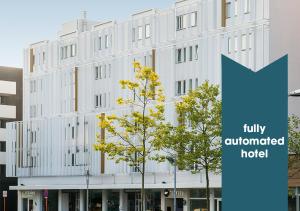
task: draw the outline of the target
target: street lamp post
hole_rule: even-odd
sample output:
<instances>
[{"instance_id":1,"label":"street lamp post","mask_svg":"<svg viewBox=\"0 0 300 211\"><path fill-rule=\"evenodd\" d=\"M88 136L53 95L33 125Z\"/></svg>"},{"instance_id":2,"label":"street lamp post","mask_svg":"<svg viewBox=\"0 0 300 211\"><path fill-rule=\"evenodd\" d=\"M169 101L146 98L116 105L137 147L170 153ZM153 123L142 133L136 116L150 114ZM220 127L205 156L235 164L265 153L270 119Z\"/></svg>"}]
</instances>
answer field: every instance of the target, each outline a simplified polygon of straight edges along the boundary
<instances>
[{"instance_id":1,"label":"street lamp post","mask_svg":"<svg viewBox=\"0 0 300 211\"><path fill-rule=\"evenodd\" d=\"M89 171L88 169L86 172L86 185L87 183L86 190L86 211L89 211L89 174L90 176Z\"/></svg>"},{"instance_id":2,"label":"street lamp post","mask_svg":"<svg viewBox=\"0 0 300 211\"><path fill-rule=\"evenodd\" d=\"M173 157L175 158L171 157L167 157L167 159L174 167L174 180L173 195L173 201L174 211L177 211L177 203L176 188L176 178L177 180L176 176L177 172L176 173L177 163L175 156Z\"/></svg>"}]
</instances>

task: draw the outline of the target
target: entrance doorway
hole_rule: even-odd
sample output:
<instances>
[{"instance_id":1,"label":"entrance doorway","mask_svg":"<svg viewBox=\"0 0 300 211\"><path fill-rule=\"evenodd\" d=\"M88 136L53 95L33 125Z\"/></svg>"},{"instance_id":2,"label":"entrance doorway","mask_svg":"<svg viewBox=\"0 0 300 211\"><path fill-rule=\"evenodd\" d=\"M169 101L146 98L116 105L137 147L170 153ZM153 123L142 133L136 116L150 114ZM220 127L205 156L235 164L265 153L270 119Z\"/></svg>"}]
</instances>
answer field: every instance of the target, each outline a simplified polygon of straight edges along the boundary
<instances>
[{"instance_id":1,"label":"entrance doorway","mask_svg":"<svg viewBox=\"0 0 300 211\"><path fill-rule=\"evenodd\" d=\"M166 210L168 211L172 211L176 210L174 208L174 199L172 198L167 198L166 201ZM176 198L177 210L178 211L183 211L184 201L184 199L182 198Z\"/></svg>"},{"instance_id":2,"label":"entrance doorway","mask_svg":"<svg viewBox=\"0 0 300 211\"><path fill-rule=\"evenodd\" d=\"M215 199L215 211L222 211L222 199Z\"/></svg>"},{"instance_id":3,"label":"entrance doorway","mask_svg":"<svg viewBox=\"0 0 300 211\"><path fill-rule=\"evenodd\" d=\"M22 201L22 211L33 211L33 199L27 198L23 198Z\"/></svg>"}]
</instances>

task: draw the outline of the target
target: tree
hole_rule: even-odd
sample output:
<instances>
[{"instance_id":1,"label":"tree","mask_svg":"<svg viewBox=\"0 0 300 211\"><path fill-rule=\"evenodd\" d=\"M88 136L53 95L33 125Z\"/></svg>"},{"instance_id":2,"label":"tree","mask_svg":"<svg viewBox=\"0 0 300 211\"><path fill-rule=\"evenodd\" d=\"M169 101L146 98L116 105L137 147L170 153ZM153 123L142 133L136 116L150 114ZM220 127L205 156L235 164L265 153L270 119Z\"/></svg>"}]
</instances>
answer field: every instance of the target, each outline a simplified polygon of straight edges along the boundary
<instances>
[{"instance_id":1,"label":"tree","mask_svg":"<svg viewBox=\"0 0 300 211\"><path fill-rule=\"evenodd\" d=\"M122 89L126 90L130 93L132 93L131 97L125 98L121 97L117 99L117 103L125 107L129 111L125 114L120 116L112 115L104 116L98 116L99 120L99 127L107 130L112 137L109 141L104 140L99 137L95 145L95 149L106 153L109 159L114 159L116 163L125 162L136 169L141 174L142 180L141 190L142 210L145 211L145 194L144 183L146 166L147 160L163 161L163 157L159 156L158 152L163 145L162 141L157 138L156 133L157 130L164 125L164 104L165 98L158 74L151 69L153 68L141 66L138 62L134 62L135 74L135 80L121 80L120 83Z\"/></svg>"},{"instance_id":2,"label":"tree","mask_svg":"<svg viewBox=\"0 0 300 211\"><path fill-rule=\"evenodd\" d=\"M299 171L300 150L300 118L294 115L290 115L288 121L288 137L289 157L288 162L289 160L289 168L291 173L297 173L297 171Z\"/></svg>"},{"instance_id":3,"label":"tree","mask_svg":"<svg viewBox=\"0 0 300 211\"><path fill-rule=\"evenodd\" d=\"M181 98L176 104L176 109L178 116L178 126L174 127L169 126L165 127L164 131L160 133L166 141L166 148L171 149L177 154L177 163L179 168L194 169L190 170L195 173L201 170L205 170L206 180L206 198L208 211L210 210L210 202L209 204L210 196L209 189L210 185L209 180L209 172L218 172L221 167L221 101L218 99L219 95L219 87L215 85L210 85L208 81L205 81L201 86Z\"/></svg>"}]
</instances>

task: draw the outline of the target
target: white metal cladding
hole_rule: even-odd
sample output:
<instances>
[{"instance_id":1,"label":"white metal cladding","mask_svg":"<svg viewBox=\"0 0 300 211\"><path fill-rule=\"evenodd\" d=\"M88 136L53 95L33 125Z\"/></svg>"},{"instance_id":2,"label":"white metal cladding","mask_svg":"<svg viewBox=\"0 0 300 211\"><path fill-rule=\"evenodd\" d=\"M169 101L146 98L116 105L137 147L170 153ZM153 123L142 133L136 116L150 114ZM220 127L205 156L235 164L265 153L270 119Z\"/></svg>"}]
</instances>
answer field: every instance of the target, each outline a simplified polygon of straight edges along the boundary
<instances>
[{"instance_id":1,"label":"white metal cladding","mask_svg":"<svg viewBox=\"0 0 300 211\"><path fill-rule=\"evenodd\" d=\"M216 84L221 84L221 53L256 71L269 63L269 0L256 0L250 1L248 12L245 13L244 0L237 0L238 5L236 14L232 12L226 20L226 27L221 26L222 14L221 1L201 0L188 0L177 2L170 9L162 10L150 10L132 15L130 19L122 22L92 22L85 20L78 21L77 30L73 22L65 25L56 41L45 41L34 44L24 51L24 122L8 123L8 175L13 176L53 176L84 175L87 162L93 175L100 175L100 157L99 152L95 152L92 147L97 131L95 114L102 113L118 112L120 108L115 103L117 97L128 96L128 92L120 89L119 80L124 79L133 79L134 75L132 64L134 60L139 61L144 65L152 66L152 50L155 50L155 68L161 79L167 98L166 116L170 121L174 121L175 113L172 103L179 89L180 83L180 90L192 88L206 80ZM116 164L112 161L106 161L105 173L130 173L130 168L124 164ZM185 29L177 30L176 24L177 17L183 15L191 18L191 14L197 11L197 25L192 27L191 20L187 19ZM169 168L167 164L148 163L147 172L166 172ZM62 59L61 47L69 49L71 45L76 45L76 54ZM97 78L95 74L96 67L106 69L106 77ZM179 49L186 52L185 62L177 62ZM78 83L78 112L75 111L75 83ZM35 58L34 68L30 70L29 60L31 48ZM150 25L150 38L145 37L145 25ZM101 106L95 106L95 101L101 97ZM78 81L75 81L75 66L78 72ZM193 58L189 58L191 47L193 52ZM23 136L22 143L18 142L21 133ZM197 57L195 53L196 45L198 49ZM143 36L138 35L140 29ZM85 126L83 118L87 122Z\"/></svg>"},{"instance_id":2,"label":"white metal cladding","mask_svg":"<svg viewBox=\"0 0 300 211\"><path fill-rule=\"evenodd\" d=\"M78 176L86 174L86 170L90 171L91 175L97 176L101 176L101 163L100 152L94 150L93 146L96 142L96 137L99 133L98 120L95 113L92 114L72 115L47 119L8 123L7 127L9 140L7 152L11 159L7 167L7 175L12 176L24 177L33 176ZM105 174L132 173L131 167L124 163L116 164L113 160L105 159ZM165 163L157 164L153 161L148 161L146 172L169 172L169 166ZM170 117L175 117L173 103L169 103L166 112ZM110 112L121 116L128 111L123 109ZM109 140L113 138L107 134L105 139ZM168 121L173 121L173 119L168 119Z\"/></svg>"}]
</instances>

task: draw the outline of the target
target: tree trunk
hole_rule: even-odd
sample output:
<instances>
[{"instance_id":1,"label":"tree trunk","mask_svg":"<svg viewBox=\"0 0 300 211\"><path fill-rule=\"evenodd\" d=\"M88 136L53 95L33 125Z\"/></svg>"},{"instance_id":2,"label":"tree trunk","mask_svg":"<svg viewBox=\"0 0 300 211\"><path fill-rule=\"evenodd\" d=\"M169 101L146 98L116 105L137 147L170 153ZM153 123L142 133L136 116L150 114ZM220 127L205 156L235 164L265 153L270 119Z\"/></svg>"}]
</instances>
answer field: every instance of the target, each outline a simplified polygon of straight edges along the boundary
<instances>
[{"instance_id":1,"label":"tree trunk","mask_svg":"<svg viewBox=\"0 0 300 211\"><path fill-rule=\"evenodd\" d=\"M145 162L143 162L143 167L142 180L142 184L141 195L141 199L142 207L141 211L145 211L146 209L146 205L145 201L146 203L145 196L145 187L144 189L145 177L144 179L145 175L145 169L144 171L145 167Z\"/></svg>"},{"instance_id":2,"label":"tree trunk","mask_svg":"<svg viewBox=\"0 0 300 211\"><path fill-rule=\"evenodd\" d=\"M206 179L206 195L207 207L207 211L210 211L210 192L209 185L210 187L209 182L209 171L207 166L205 167Z\"/></svg>"}]
</instances>

